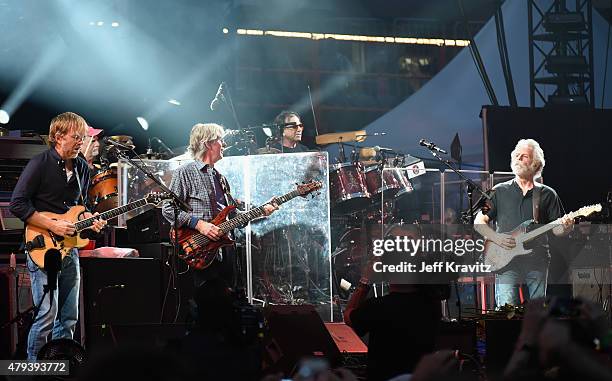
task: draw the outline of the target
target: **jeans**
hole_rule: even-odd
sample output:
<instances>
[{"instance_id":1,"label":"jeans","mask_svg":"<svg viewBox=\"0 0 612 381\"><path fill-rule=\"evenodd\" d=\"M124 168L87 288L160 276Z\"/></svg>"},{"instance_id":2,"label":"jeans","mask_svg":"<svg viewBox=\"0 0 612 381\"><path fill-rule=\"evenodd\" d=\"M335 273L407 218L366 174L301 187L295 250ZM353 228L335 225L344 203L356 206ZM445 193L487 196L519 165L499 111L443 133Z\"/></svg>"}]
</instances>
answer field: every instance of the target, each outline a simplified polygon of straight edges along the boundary
<instances>
[{"instance_id":1,"label":"jeans","mask_svg":"<svg viewBox=\"0 0 612 381\"><path fill-rule=\"evenodd\" d=\"M506 304L510 304L516 306L520 304L518 287L523 283L527 286L529 299L540 298L546 296L547 274L547 261L537 260L536 261L515 259L511 266L504 271L496 275L495 282L495 292L496 306L499 308Z\"/></svg>"},{"instance_id":2,"label":"jeans","mask_svg":"<svg viewBox=\"0 0 612 381\"><path fill-rule=\"evenodd\" d=\"M28 255L27 262L30 272L31 288L34 304L38 306L44 294L44 298L29 333L27 352L28 360L36 360L39 351L47 342L48 336L52 332L52 339L68 338L72 340L78 317L78 305L80 282L80 274L78 250L74 248L70 254L63 258L60 272L58 274L58 289L45 295L43 286L47 284L47 274L36 265Z\"/></svg>"}]
</instances>

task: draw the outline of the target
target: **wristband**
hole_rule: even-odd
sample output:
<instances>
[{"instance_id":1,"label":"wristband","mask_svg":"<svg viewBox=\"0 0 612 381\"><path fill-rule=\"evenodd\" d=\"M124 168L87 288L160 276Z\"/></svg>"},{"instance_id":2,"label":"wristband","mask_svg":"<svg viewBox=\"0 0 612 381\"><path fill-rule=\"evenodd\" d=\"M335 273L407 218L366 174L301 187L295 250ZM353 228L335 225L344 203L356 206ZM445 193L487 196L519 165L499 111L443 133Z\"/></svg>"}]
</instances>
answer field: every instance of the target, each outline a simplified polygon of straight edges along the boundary
<instances>
[{"instance_id":1,"label":"wristband","mask_svg":"<svg viewBox=\"0 0 612 381\"><path fill-rule=\"evenodd\" d=\"M198 223L200 219L197 217L191 217L188 226L192 229L196 229L197 223Z\"/></svg>"}]
</instances>

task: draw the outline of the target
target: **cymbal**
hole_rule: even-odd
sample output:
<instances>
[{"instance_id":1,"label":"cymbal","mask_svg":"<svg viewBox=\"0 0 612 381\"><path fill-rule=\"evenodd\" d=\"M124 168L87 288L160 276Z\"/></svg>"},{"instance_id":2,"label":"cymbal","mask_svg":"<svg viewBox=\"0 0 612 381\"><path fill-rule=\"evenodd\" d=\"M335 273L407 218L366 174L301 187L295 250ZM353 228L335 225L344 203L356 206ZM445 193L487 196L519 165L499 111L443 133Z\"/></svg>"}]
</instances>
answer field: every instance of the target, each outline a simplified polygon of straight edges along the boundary
<instances>
[{"instance_id":1,"label":"cymbal","mask_svg":"<svg viewBox=\"0 0 612 381\"><path fill-rule=\"evenodd\" d=\"M256 150L257 155L258 154L273 154L280 153L282 152L278 149L271 147L263 147Z\"/></svg>"},{"instance_id":2,"label":"cymbal","mask_svg":"<svg viewBox=\"0 0 612 381\"><path fill-rule=\"evenodd\" d=\"M142 159L157 160L163 160L167 158L167 155L162 153L156 153L148 154L144 153L146 154L141 154L137 155L138 157ZM148 157L149 155L150 157L150 158Z\"/></svg>"},{"instance_id":3,"label":"cymbal","mask_svg":"<svg viewBox=\"0 0 612 381\"><path fill-rule=\"evenodd\" d=\"M332 133L324 134L316 136L315 140L317 144L322 145L338 143L362 142L366 140L367 135L365 130L360 130L356 131L350 131L346 132Z\"/></svg>"},{"instance_id":4,"label":"cymbal","mask_svg":"<svg viewBox=\"0 0 612 381\"><path fill-rule=\"evenodd\" d=\"M134 139L130 136L124 135L115 135L107 137L109 138L109 139L123 144L129 146L133 149L135 146L132 139Z\"/></svg>"}]
</instances>

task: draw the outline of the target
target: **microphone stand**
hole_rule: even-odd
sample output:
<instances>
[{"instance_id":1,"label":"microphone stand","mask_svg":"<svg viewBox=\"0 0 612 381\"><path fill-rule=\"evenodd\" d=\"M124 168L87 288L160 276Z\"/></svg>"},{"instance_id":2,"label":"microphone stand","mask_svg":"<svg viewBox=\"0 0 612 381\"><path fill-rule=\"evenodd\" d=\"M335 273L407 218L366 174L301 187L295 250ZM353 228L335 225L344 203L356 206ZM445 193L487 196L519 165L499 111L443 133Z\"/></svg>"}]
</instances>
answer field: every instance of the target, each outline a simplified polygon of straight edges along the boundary
<instances>
[{"instance_id":1,"label":"microphone stand","mask_svg":"<svg viewBox=\"0 0 612 381\"><path fill-rule=\"evenodd\" d=\"M228 107L232 113L233 118L236 125L238 129L241 129L241 127L237 116L229 89L226 86L225 91L227 91L227 99L224 93L221 93L221 98Z\"/></svg>"},{"instance_id":2,"label":"microphone stand","mask_svg":"<svg viewBox=\"0 0 612 381\"><path fill-rule=\"evenodd\" d=\"M468 222L472 227L474 224L474 216L472 212L474 208L472 197L474 190L478 191L485 199L490 200L491 196L475 183L458 170L450 161L440 157L434 149L426 147L432 155L459 176L463 180L467 183L467 191L469 210L470 211L468 220L463 222ZM461 301L459 293L457 281L455 281L455 289L457 298L458 314L458 320L461 321ZM476 305L478 304L478 292L477 277L473 275L474 283L474 301ZM475 307L475 311L481 311L480 306Z\"/></svg>"},{"instance_id":3,"label":"microphone stand","mask_svg":"<svg viewBox=\"0 0 612 381\"><path fill-rule=\"evenodd\" d=\"M181 210L189 212L193 209L189 205L182 200L172 191L165 185L154 175L152 173L145 169L143 165L139 164L124 153L122 151L118 150L117 156L129 162L130 165L138 169L142 172L162 189L163 192L168 194Z\"/></svg>"},{"instance_id":4,"label":"microphone stand","mask_svg":"<svg viewBox=\"0 0 612 381\"><path fill-rule=\"evenodd\" d=\"M138 169L153 181L166 193L172 197L174 212L174 229L175 233L173 239L173 257L170 261L170 270L171 276L169 280L173 285L173 289L176 289L174 277L177 272L177 258L180 248L178 238L178 209L188 212L192 211L192 208L182 200L172 191L166 186L155 176L151 172L146 170L143 165L139 164L123 152L119 150L117 156L126 160L134 167ZM160 320L163 320L163 309L166 306L162 307ZM175 322L179 312L177 310L175 317ZM178 308L180 308L180 304L178 304Z\"/></svg>"}]
</instances>

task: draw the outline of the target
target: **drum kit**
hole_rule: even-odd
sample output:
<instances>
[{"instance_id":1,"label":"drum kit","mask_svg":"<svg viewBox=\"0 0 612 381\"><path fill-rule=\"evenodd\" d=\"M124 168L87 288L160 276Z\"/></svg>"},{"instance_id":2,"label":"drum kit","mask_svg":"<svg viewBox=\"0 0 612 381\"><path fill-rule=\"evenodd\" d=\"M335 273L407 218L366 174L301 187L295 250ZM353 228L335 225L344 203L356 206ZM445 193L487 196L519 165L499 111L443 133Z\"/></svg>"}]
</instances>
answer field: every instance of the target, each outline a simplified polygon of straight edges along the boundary
<instances>
[{"instance_id":1,"label":"drum kit","mask_svg":"<svg viewBox=\"0 0 612 381\"><path fill-rule=\"evenodd\" d=\"M363 142L366 136L365 131L355 131L346 133L336 133L317 136L317 144L339 144L339 153L338 163L329 165L330 201L332 211L337 214L353 214L365 212L371 215L373 209L381 209L380 214L388 202L394 202L413 191L413 187L409 180L405 167L419 160L410 156L379 147L358 147L354 144L350 159L346 161L345 148L346 143ZM380 222L386 222L382 218Z\"/></svg>"},{"instance_id":2,"label":"drum kit","mask_svg":"<svg viewBox=\"0 0 612 381\"><path fill-rule=\"evenodd\" d=\"M100 157L100 164L95 165L96 169L94 174L91 179L88 195L89 200L92 206L92 211L101 213L119 206L118 192L117 157L111 145L107 145L101 150ZM124 135L108 136L109 139L125 145L134 148L132 137Z\"/></svg>"},{"instance_id":3,"label":"drum kit","mask_svg":"<svg viewBox=\"0 0 612 381\"><path fill-rule=\"evenodd\" d=\"M395 204L404 198L415 189L409 179L407 168L422 160L386 148L376 147L359 147L354 143L362 143L368 135L363 131L319 135L316 139L318 144L339 144L339 162L329 165L330 205L336 228L334 235L335 246L332 255L333 282L336 288L335 293L342 298L348 298L351 291L351 285L356 285L361 275L362 269L368 259L372 238L388 233L390 229L380 229L382 225L398 228L403 223L395 224ZM352 150L348 161L344 152L348 142Z\"/></svg>"}]
</instances>

